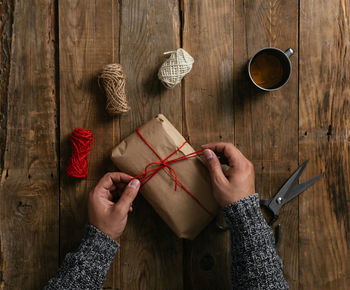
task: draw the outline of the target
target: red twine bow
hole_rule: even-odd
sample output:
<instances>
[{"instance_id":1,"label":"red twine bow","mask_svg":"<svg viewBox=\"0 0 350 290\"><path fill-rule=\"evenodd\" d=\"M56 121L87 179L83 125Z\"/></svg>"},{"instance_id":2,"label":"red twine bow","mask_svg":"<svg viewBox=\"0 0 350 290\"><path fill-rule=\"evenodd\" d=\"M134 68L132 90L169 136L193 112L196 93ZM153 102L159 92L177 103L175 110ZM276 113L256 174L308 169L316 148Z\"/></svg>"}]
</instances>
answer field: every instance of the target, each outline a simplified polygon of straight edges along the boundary
<instances>
[{"instance_id":1,"label":"red twine bow","mask_svg":"<svg viewBox=\"0 0 350 290\"><path fill-rule=\"evenodd\" d=\"M69 161L68 166L66 170L66 175L71 177L82 178L86 179L88 171L88 163L87 158L90 151L93 145L94 140L93 139L93 135L90 130L78 128L73 131L70 137L70 141L72 142L72 155Z\"/></svg>"},{"instance_id":2,"label":"red twine bow","mask_svg":"<svg viewBox=\"0 0 350 290\"><path fill-rule=\"evenodd\" d=\"M177 162L195 157L200 156L200 153L204 151L204 149L199 150L177 158L169 160L169 158L179 151L187 142L186 141L172 153L163 160L161 157L155 150L140 133L137 127L136 131L139 136L144 142L153 152L159 159L159 162L152 162L145 166L145 171L142 173L132 178L135 179L139 179L143 186L146 183L155 175L162 169L166 170L169 175L174 179L175 183L175 192L177 189L178 184L201 208L211 216L214 216L185 186L180 182L175 171L170 164ZM148 169L152 166L156 167L152 169Z\"/></svg>"}]
</instances>

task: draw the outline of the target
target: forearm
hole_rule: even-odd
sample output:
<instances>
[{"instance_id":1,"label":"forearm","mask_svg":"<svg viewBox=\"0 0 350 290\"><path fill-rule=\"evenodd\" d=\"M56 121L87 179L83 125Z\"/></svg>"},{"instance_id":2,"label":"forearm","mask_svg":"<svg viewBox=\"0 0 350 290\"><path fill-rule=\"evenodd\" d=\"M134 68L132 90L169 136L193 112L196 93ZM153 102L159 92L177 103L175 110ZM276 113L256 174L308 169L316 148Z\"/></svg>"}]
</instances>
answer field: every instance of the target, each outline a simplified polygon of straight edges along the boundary
<instances>
[{"instance_id":1,"label":"forearm","mask_svg":"<svg viewBox=\"0 0 350 290\"><path fill-rule=\"evenodd\" d=\"M105 280L107 272L112 262L119 247L119 244L100 231L92 225L87 225L85 235L77 251L67 254L56 276L49 281L45 289L101 289Z\"/></svg>"},{"instance_id":2,"label":"forearm","mask_svg":"<svg viewBox=\"0 0 350 290\"><path fill-rule=\"evenodd\" d=\"M288 289L288 285L283 276L283 266L274 246L274 237L271 229L267 224L261 212L259 201L258 194L254 194L230 205L226 206L223 210L226 219L231 228L232 271L232 283L234 289Z\"/></svg>"}]
</instances>

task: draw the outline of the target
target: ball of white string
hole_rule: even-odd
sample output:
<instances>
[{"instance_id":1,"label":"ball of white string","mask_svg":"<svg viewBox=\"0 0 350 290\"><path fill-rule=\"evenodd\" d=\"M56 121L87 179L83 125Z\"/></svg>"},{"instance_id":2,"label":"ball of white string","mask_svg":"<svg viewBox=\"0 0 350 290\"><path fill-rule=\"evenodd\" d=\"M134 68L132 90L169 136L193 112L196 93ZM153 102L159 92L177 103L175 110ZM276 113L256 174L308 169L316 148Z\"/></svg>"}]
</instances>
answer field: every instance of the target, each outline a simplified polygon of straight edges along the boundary
<instances>
[{"instance_id":1,"label":"ball of white string","mask_svg":"<svg viewBox=\"0 0 350 290\"><path fill-rule=\"evenodd\" d=\"M172 88L179 84L184 76L189 73L192 68L194 61L191 55L181 48L174 51L165 52L164 54L171 54L169 58L162 64L158 72L158 77L164 85L164 86L168 88Z\"/></svg>"}]
</instances>

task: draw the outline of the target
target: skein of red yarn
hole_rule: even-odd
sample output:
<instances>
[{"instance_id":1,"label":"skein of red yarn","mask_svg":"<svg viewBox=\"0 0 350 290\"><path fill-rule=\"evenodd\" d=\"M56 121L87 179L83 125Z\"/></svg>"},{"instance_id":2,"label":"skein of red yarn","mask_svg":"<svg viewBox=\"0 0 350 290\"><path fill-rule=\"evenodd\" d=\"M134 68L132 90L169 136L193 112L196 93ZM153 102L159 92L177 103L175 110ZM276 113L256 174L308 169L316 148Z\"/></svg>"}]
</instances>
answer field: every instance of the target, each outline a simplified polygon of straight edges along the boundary
<instances>
[{"instance_id":1,"label":"skein of red yarn","mask_svg":"<svg viewBox=\"0 0 350 290\"><path fill-rule=\"evenodd\" d=\"M93 135L91 131L86 129L78 128L71 133L70 140L72 143L72 155L69 161L68 166L66 170L66 175L69 176L79 178L87 179L88 167L88 161L87 159L90 151L93 145L94 140L93 139Z\"/></svg>"}]
</instances>

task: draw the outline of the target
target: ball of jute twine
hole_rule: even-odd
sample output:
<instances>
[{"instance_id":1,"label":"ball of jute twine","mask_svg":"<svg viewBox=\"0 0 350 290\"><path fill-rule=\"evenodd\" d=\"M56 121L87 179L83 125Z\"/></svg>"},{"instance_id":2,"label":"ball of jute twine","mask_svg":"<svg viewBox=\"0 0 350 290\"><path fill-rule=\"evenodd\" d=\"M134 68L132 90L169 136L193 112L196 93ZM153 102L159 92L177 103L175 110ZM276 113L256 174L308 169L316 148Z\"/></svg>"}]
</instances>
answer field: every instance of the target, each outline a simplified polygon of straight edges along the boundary
<instances>
[{"instance_id":1,"label":"ball of jute twine","mask_svg":"<svg viewBox=\"0 0 350 290\"><path fill-rule=\"evenodd\" d=\"M105 91L106 95L106 109L108 113L112 115L116 115L128 112L130 108L128 104L125 90L126 78L123 72L122 66L119 64L109 64L104 66L98 78L99 85L102 85Z\"/></svg>"},{"instance_id":2,"label":"ball of jute twine","mask_svg":"<svg viewBox=\"0 0 350 290\"><path fill-rule=\"evenodd\" d=\"M183 49L180 48L175 51L166 52L163 54L171 54L169 58L162 64L158 72L158 77L164 85L164 86L168 88L172 88L179 84L184 76L189 73L193 66L194 60L190 54Z\"/></svg>"}]
</instances>

